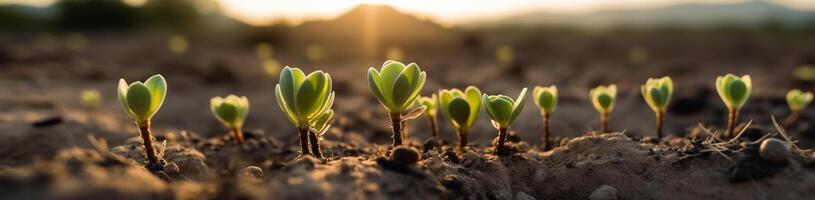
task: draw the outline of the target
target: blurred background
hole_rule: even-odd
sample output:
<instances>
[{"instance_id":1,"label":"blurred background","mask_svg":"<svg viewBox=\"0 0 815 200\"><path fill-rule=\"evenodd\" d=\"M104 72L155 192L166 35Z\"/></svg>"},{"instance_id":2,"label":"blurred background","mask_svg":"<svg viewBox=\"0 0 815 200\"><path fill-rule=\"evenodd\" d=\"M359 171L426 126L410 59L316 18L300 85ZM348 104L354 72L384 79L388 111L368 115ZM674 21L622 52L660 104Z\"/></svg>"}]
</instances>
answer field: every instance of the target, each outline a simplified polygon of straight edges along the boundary
<instances>
[{"instance_id":1,"label":"blurred background","mask_svg":"<svg viewBox=\"0 0 815 200\"><path fill-rule=\"evenodd\" d=\"M422 95L430 95L441 89L476 85L485 93L517 96L522 87L557 84L561 94L560 104L552 119L553 135L574 136L598 128L598 117L587 97L590 87L615 83L620 87L619 100L611 122L612 128L633 135L653 135L654 115L642 100L639 87L649 78L669 75L675 79L676 93L666 119L666 132L683 136L699 123L720 128L726 122L724 108L715 93L714 78L725 73L752 74L754 82L754 98L746 105L744 118L769 127L771 116L782 117L788 114L783 96L789 88L813 89L815 76L815 0L717 0L695 1L665 0L554 0L464 1L442 0L394 1L360 1L174 0L0 0L0 125L29 124L54 119L93 125L92 132L120 132L136 134L132 124L117 102L115 89L119 77L129 81L143 80L154 74L164 74L170 88L165 104L153 120L158 132L188 130L204 135L226 134L226 130L211 116L208 106L210 97L231 94L248 96L252 107L246 126L250 130L261 129L286 141L296 142L294 129L283 116L276 102L273 89L283 66L300 67L307 71L324 70L332 75L337 96L334 107L338 114L328 139L356 133L375 143L388 144L390 135L384 108L371 96L366 79L367 68L380 66L387 59L416 63L429 74ZM529 103L513 129L519 137L533 144L540 144L541 117L533 103ZM483 145L497 135L483 112L469 136L473 142ZM426 118L410 121L411 137L420 141L429 136ZM439 122L444 139L456 140L448 123L443 117Z\"/></svg>"}]
</instances>

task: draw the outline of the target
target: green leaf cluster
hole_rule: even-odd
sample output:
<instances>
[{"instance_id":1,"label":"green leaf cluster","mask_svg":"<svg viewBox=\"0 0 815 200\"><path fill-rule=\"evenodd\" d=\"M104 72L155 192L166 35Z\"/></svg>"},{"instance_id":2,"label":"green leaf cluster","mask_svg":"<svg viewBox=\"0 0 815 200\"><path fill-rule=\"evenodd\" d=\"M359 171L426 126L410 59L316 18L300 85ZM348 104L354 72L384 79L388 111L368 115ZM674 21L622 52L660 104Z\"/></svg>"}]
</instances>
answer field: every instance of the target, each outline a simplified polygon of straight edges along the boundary
<instances>
[{"instance_id":1,"label":"green leaf cluster","mask_svg":"<svg viewBox=\"0 0 815 200\"><path fill-rule=\"evenodd\" d=\"M789 106L792 111L799 111L807 107L812 102L813 98L813 93L811 92L801 92L803 91L797 89L793 89L788 92L786 96L787 102Z\"/></svg>"},{"instance_id":2,"label":"green leaf cluster","mask_svg":"<svg viewBox=\"0 0 815 200\"><path fill-rule=\"evenodd\" d=\"M162 75L154 75L148 79L143 83L139 81L134 82L128 85L124 79L120 79L118 86L118 99L125 111L135 120L140 123L148 122L161 106L165 98L167 89L166 81Z\"/></svg>"},{"instance_id":3,"label":"green leaf cluster","mask_svg":"<svg viewBox=\"0 0 815 200\"><path fill-rule=\"evenodd\" d=\"M661 113L665 111L671 99L673 92L673 83L670 77L665 76L657 79L649 78L645 84L641 86L641 90L643 97L646 102L652 109L655 112Z\"/></svg>"},{"instance_id":4,"label":"green leaf cluster","mask_svg":"<svg viewBox=\"0 0 815 200\"><path fill-rule=\"evenodd\" d=\"M249 104L248 99L244 96L239 97L235 95L230 94L225 98L219 97L215 97L211 98L210 104L211 110L214 116L222 123L229 128L241 128L248 114L249 110Z\"/></svg>"},{"instance_id":5,"label":"green leaf cluster","mask_svg":"<svg viewBox=\"0 0 815 200\"><path fill-rule=\"evenodd\" d=\"M469 86L463 91L456 89L444 89L439 92L440 97L439 101L442 112L449 120L452 126L460 133L467 133L469 129L473 125L476 120L481 108L481 91L477 88L473 86Z\"/></svg>"},{"instance_id":6,"label":"green leaf cluster","mask_svg":"<svg viewBox=\"0 0 815 200\"><path fill-rule=\"evenodd\" d=\"M487 112L491 118L493 126L497 128L508 128L514 120L518 117L522 110L525 102L525 95L528 89L524 87L518 97L514 100L508 96L502 95L490 95L484 94L482 97L482 101Z\"/></svg>"},{"instance_id":7,"label":"green leaf cluster","mask_svg":"<svg viewBox=\"0 0 815 200\"><path fill-rule=\"evenodd\" d=\"M728 74L726 75L717 77L716 82L716 88L719 95L728 109L740 109L746 102L749 98L751 92L752 84L751 78L748 74L741 77L738 77L732 74Z\"/></svg>"},{"instance_id":8,"label":"green leaf cluster","mask_svg":"<svg viewBox=\"0 0 815 200\"><path fill-rule=\"evenodd\" d=\"M617 93L617 88L615 84L612 84L607 86L599 86L595 88L591 89L589 94L593 105L598 112L603 113L609 113L613 111Z\"/></svg>"},{"instance_id":9,"label":"green leaf cluster","mask_svg":"<svg viewBox=\"0 0 815 200\"><path fill-rule=\"evenodd\" d=\"M333 117L333 111L330 109L334 102L335 94L332 88L332 83L330 75L319 70L306 75L301 69L286 67L280 73L279 83L275 87L276 98L279 105L287 117L293 125L299 128L310 128L320 130L327 128L328 121Z\"/></svg>"},{"instance_id":10,"label":"green leaf cluster","mask_svg":"<svg viewBox=\"0 0 815 200\"><path fill-rule=\"evenodd\" d=\"M418 96L426 80L426 73L422 71L415 63L408 64L407 66L399 62L391 60L384 62L379 72L374 68L370 68L368 72L368 84L372 92L378 101L383 104L390 113L402 113L411 105Z\"/></svg>"},{"instance_id":11,"label":"green leaf cluster","mask_svg":"<svg viewBox=\"0 0 815 200\"><path fill-rule=\"evenodd\" d=\"M546 87L536 86L533 90L533 94L534 102L540 109L542 113L548 114L554 111L557 105L558 99L558 91L556 86L552 85L553 86Z\"/></svg>"}]
</instances>

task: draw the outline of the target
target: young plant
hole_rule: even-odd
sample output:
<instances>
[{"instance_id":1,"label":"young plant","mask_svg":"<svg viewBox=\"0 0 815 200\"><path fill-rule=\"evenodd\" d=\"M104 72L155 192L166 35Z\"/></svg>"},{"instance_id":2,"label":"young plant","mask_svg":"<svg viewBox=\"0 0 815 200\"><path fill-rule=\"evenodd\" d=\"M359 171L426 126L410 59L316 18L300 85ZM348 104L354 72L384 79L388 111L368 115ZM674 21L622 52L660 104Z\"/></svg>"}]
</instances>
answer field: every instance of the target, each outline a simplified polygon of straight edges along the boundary
<instances>
[{"instance_id":1,"label":"young plant","mask_svg":"<svg viewBox=\"0 0 815 200\"><path fill-rule=\"evenodd\" d=\"M154 172L162 170L167 163L161 157L157 155L153 145L153 138L151 134L151 119L161 106L166 96L167 86L165 79L160 75L155 75L147 79L144 83L137 81L128 85L124 79L120 79L118 86L118 98L123 108L134 120L140 132L144 147L147 165L144 167Z\"/></svg>"},{"instance_id":2,"label":"young plant","mask_svg":"<svg viewBox=\"0 0 815 200\"><path fill-rule=\"evenodd\" d=\"M791 112L790 114L784 122L784 125L788 127L794 124L797 119L799 115L800 111L807 107L812 102L813 98L813 92L803 92L797 89L793 89L787 93L786 99Z\"/></svg>"},{"instance_id":3,"label":"young plant","mask_svg":"<svg viewBox=\"0 0 815 200\"><path fill-rule=\"evenodd\" d=\"M737 123L739 111L749 98L752 85L750 75L745 75L741 77L738 77L732 74L726 74L728 75L716 77L716 88L719 95L728 109L728 125L724 136L731 138L735 136L735 126Z\"/></svg>"},{"instance_id":4,"label":"young plant","mask_svg":"<svg viewBox=\"0 0 815 200\"><path fill-rule=\"evenodd\" d=\"M223 123L228 128L232 131L235 139L240 145L243 142L244 138L242 130L242 126L249 111L249 104L248 99L244 96L240 97L233 95L229 95L225 98L215 96L211 100L211 110L216 119Z\"/></svg>"},{"instance_id":5,"label":"young plant","mask_svg":"<svg viewBox=\"0 0 815 200\"><path fill-rule=\"evenodd\" d=\"M416 117L422 113L426 107L424 106L417 107L405 115L402 115L411 105L417 97L425 82L426 77L426 73L421 70L418 65L412 63L407 66L399 62L390 60L383 63L380 72L373 68L368 69L368 84L372 92L376 98L388 111L393 134L393 147L401 145L403 136L401 124L404 120L408 120Z\"/></svg>"},{"instance_id":6,"label":"young plant","mask_svg":"<svg viewBox=\"0 0 815 200\"><path fill-rule=\"evenodd\" d=\"M476 120L481 108L481 91L477 88L473 86L468 86L463 93L460 89L442 90L439 93L440 99L439 103L443 114L449 119L450 123L455 130L459 140L458 149L462 151L468 142L468 132Z\"/></svg>"},{"instance_id":7,"label":"young plant","mask_svg":"<svg viewBox=\"0 0 815 200\"><path fill-rule=\"evenodd\" d=\"M613 111L617 92L617 88L615 84L612 84L608 86L599 86L590 90L590 95L593 105L600 115L601 130L604 134L610 132L609 122L610 120L610 113Z\"/></svg>"},{"instance_id":8,"label":"young plant","mask_svg":"<svg viewBox=\"0 0 815 200\"><path fill-rule=\"evenodd\" d=\"M494 152L497 155L505 155L504 150L504 144L506 140L508 130L513 121L518 117L524 107L525 99L525 95L528 88L524 88L516 99L516 100L504 95L490 95L484 94L482 97L482 101L485 108L491 119L492 124L499 132L498 144L497 145Z\"/></svg>"},{"instance_id":9,"label":"young plant","mask_svg":"<svg viewBox=\"0 0 815 200\"><path fill-rule=\"evenodd\" d=\"M430 97L425 97L421 96L417 98L415 102L419 106L425 106L425 110L423 114L428 119L431 129L432 133L432 137L434 140L438 139L437 114L437 108L438 98L435 94Z\"/></svg>"},{"instance_id":10,"label":"young plant","mask_svg":"<svg viewBox=\"0 0 815 200\"><path fill-rule=\"evenodd\" d=\"M556 86L553 85L548 87L544 87L536 86L533 90L533 95L534 103L539 107L543 122L544 130L544 150L548 150L552 148L552 145L550 139L550 117L552 112L554 111L558 101L558 91Z\"/></svg>"},{"instance_id":11,"label":"young plant","mask_svg":"<svg viewBox=\"0 0 815 200\"><path fill-rule=\"evenodd\" d=\"M670 77L666 76L658 79L649 78L645 84L641 86L641 90L643 97L646 102L656 114L657 137L660 141L663 136L662 130L663 128L663 120L665 111L671 99L673 91L673 83Z\"/></svg>"},{"instance_id":12,"label":"young plant","mask_svg":"<svg viewBox=\"0 0 815 200\"><path fill-rule=\"evenodd\" d=\"M100 106L102 99L101 93L97 90L83 90L80 95L81 105L90 110L94 110L98 108Z\"/></svg>"},{"instance_id":13,"label":"young plant","mask_svg":"<svg viewBox=\"0 0 815 200\"><path fill-rule=\"evenodd\" d=\"M335 94L332 89L332 83L330 75L321 71L315 71L306 76L303 71L297 68L292 68L286 67L281 71L279 82L276 86L275 90L277 102L286 116L290 121L298 130L300 138L301 151L301 155L312 154L318 158L322 157L319 147L319 137L327 128L328 121L333 117L333 111L330 109L333 104ZM311 145L311 150L309 150L309 142Z\"/></svg>"}]
</instances>

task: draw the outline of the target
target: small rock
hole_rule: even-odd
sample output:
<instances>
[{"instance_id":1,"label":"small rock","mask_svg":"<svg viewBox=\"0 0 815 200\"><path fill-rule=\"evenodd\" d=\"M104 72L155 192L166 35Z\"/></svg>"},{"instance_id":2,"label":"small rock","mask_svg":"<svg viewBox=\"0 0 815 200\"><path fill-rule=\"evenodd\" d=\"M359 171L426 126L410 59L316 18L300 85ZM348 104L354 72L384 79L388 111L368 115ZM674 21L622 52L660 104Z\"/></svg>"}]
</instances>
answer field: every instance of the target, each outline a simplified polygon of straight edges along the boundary
<instances>
[{"instance_id":1,"label":"small rock","mask_svg":"<svg viewBox=\"0 0 815 200\"><path fill-rule=\"evenodd\" d=\"M36 121L31 124L34 127L39 128L43 128L52 126L57 125L63 123L64 120L63 120L62 116L52 116Z\"/></svg>"},{"instance_id":2,"label":"small rock","mask_svg":"<svg viewBox=\"0 0 815 200\"><path fill-rule=\"evenodd\" d=\"M603 185L594 191L593 191L589 198L591 200L615 200L619 199L618 193L617 189L611 186L607 185Z\"/></svg>"},{"instance_id":3,"label":"small rock","mask_svg":"<svg viewBox=\"0 0 815 200\"><path fill-rule=\"evenodd\" d=\"M399 146L399 147L394 148L391 153L391 160L398 163L406 165L410 165L416 163L421 159L421 155L418 150L415 149L415 148L403 146Z\"/></svg>"},{"instance_id":4,"label":"small rock","mask_svg":"<svg viewBox=\"0 0 815 200\"><path fill-rule=\"evenodd\" d=\"M172 162L171 162L164 166L164 170L163 171L169 174L176 174L180 172L180 169L176 163Z\"/></svg>"},{"instance_id":5,"label":"small rock","mask_svg":"<svg viewBox=\"0 0 815 200\"><path fill-rule=\"evenodd\" d=\"M262 169L256 166L249 166L241 170L242 174L251 176L257 178L263 178L264 174Z\"/></svg>"},{"instance_id":6,"label":"small rock","mask_svg":"<svg viewBox=\"0 0 815 200\"><path fill-rule=\"evenodd\" d=\"M523 192L518 192L515 196L514 200L535 200L537 199Z\"/></svg>"},{"instance_id":7,"label":"small rock","mask_svg":"<svg viewBox=\"0 0 815 200\"><path fill-rule=\"evenodd\" d=\"M764 140L761 144L759 153L761 158L767 161L772 162L778 164L785 164L789 162L790 152L789 147L785 142L775 138L769 138Z\"/></svg>"}]
</instances>

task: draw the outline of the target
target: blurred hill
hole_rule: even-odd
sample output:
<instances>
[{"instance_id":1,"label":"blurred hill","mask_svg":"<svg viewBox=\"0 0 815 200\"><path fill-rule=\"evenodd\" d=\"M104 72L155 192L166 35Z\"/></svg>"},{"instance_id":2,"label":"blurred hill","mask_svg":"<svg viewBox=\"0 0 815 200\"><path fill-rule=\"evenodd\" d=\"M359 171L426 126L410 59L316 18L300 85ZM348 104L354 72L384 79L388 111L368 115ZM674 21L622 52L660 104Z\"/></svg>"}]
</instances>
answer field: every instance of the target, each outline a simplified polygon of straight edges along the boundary
<instances>
[{"instance_id":1,"label":"blurred hill","mask_svg":"<svg viewBox=\"0 0 815 200\"><path fill-rule=\"evenodd\" d=\"M739 3L723 4L711 4L689 3L653 9L624 9L604 10L578 15L562 15L540 12L527 13L493 21L466 24L462 26L472 28L487 26L498 26L517 25L526 26L549 25L563 25L587 28L608 28L621 25L635 27L673 26L688 28L711 28L724 25L731 26L757 26L769 23L776 23L786 26L798 26L815 24L815 12L797 10L781 5L767 1L756 0Z\"/></svg>"}]
</instances>

